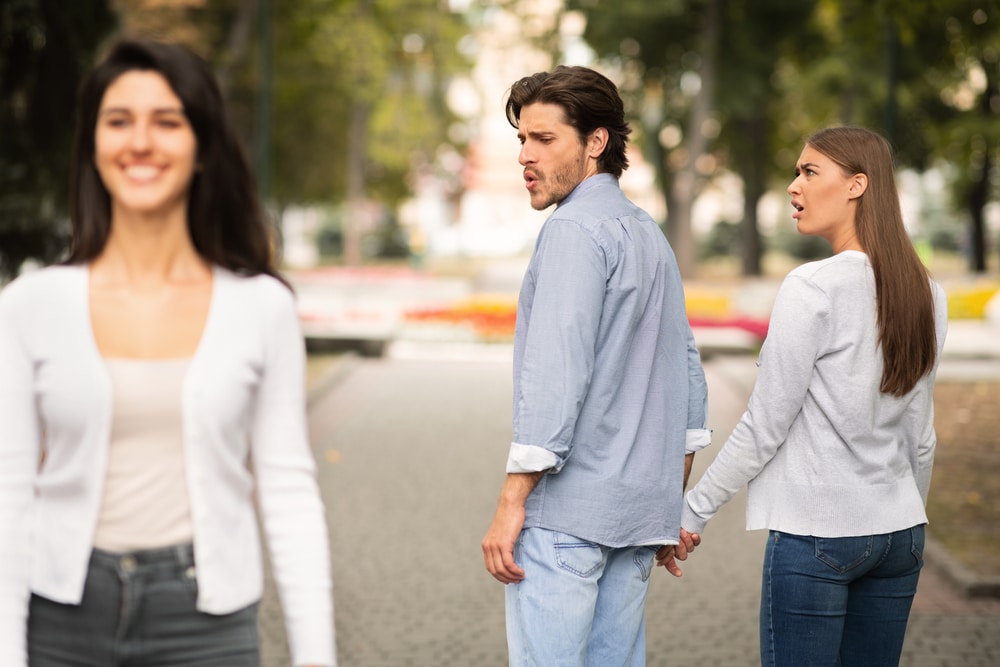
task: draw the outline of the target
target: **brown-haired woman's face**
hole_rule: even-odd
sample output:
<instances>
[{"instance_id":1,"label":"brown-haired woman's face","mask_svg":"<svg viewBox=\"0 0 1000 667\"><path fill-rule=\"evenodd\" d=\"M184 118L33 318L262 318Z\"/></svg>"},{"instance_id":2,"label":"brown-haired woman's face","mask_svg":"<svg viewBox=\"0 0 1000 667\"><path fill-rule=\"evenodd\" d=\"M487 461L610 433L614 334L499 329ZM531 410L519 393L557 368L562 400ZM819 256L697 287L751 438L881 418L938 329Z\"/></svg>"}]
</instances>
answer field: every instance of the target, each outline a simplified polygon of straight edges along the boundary
<instances>
[{"instance_id":1,"label":"brown-haired woman's face","mask_svg":"<svg viewBox=\"0 0 1000 667\"><path fill-rule=\"evenodd\" d=\"M796 166L796 177L787 188L794 211L792 216L796 221L798 231L803 234L818 236L830 242L836 253L845 244L845 240L854 238L856 199L859 194L855 189L855 178L844 174L843 169L834 161L806 143Z\"/></svg>"},{"instance_id":2,"label":"brown-haired woman's face","mask_svg":"<svg viewBox=\"0 0 1000 667\"><path fill-rule=\"evenodd\" d=\"M131 70L122 74L106 89L99 109L95 133L95 165L111 198L113 215L140 215L144 216L183 215L186 211L190 185L197 166L197 140L179 99L164 77L155 71Z\"/></svg>"}]
</instances>

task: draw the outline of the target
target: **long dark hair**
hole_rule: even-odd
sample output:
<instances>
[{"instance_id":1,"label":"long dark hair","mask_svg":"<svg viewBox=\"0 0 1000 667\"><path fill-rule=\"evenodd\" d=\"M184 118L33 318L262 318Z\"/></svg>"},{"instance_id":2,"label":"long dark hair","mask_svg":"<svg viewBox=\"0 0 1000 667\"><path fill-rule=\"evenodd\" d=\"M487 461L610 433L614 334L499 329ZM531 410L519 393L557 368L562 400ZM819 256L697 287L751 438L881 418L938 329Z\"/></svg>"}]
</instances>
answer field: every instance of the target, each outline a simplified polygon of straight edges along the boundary
<instances>
[{"instance_id":1,"label":"long dark hair","mask_svg":"<svg viewBox=\"0 0 1000 667\"><path fill-rule=\"evenodd\" d=\"M867 129L854 127L838 127L821 130L805 142L838 164L846 175L864 173L868 179L868 187L858 202L856 216L856 235L872 266L875 280L879 339L884 364L880 391L896 396L903 396L913 388L919 379L933 369L937 352L933 299L928 272L920 260L905 230L895 180L891 147L883 137Z\"/></svg>"},{"instance_id":2,"label":"long dark hair","mask_svg":"<svg viewBox=\"0 0 1000 667\"><path fill-rule=\"evenodd\" d=\"M626 146L631 129L625 119L623 102L614 83L594 70L579 66L558 66L551 72L540 72L520 79L509 90L505 108L506 117L513 127L518 128L520 112L523 106L537 103L552 104L562 107L568 124L575 128L582 143L595 130L602 127L606 129L609 135L607 145L598 159L598 170L619 178L628 165Z\"/></svg>"},{"instance_id":3,"label":"long dark hair","mask_svg":"<svg viewBox=\"0 0 1000 667\"><path fill-rule=\"evenodd\" d=\"M94 163L96 126L101 103L108 87L122 74L135 70L158 72L164 77L180 100L197 140L199 169L192 178L187 214L188 229L196 251L208 262L245 275L267 274L282 280L274 265L274 248L270 231L246 154L228 118L223 97L214 75L206 62L184 46L128 37L116 42L105 57L87 76L80 88L70 187L70 210L72 237L67 263L73 264L91 261L103 251L111 229L111 200Z\"/></svg>"}]
</instances>

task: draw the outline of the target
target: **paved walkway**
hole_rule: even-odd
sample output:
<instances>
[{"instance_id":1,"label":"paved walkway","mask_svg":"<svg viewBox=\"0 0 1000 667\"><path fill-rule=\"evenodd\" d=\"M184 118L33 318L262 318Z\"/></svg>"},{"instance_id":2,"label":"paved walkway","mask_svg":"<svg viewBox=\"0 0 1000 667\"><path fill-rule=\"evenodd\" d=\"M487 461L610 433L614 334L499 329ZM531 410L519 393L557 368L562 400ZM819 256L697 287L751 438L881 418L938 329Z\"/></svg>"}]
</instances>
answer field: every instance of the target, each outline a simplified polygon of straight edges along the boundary
<instances>
[{"instance_id":1,"label":"paved walkway","mask_svg":"<svg viewBox=\"0 0 1000 667\"><path fill-rule=\"evenodd\" d=\"M368 360L348 358L310 408L310 422L331 529L340 667L503 667L506 663L502 588L483 570L479 542L492 516L509 439L510 361L504 347L491 348L491 355L477 356L457 347L446 357L432 357L418 347L398 348L396 359ZM743 530L743 500L740 496L722 509L706 531L703 545L685 566L685 576L678 581L659 570L653 580L647 609L649 666L689 664L734 667L757 666L757 612L764 533ZM923 574L908 633L902 665L917 667L975 667L1000 664L1000 600L969 600L962 597L929 565ZM711 424L717 433L727 434L743 410L753 376L753 358L721 356L707 362L712 409ZM270 587L261 610L265 667L286 667L288 661L277 603ZM711 459L712 449L696 459L695 480Z\"/></svg>"}]
</instances>

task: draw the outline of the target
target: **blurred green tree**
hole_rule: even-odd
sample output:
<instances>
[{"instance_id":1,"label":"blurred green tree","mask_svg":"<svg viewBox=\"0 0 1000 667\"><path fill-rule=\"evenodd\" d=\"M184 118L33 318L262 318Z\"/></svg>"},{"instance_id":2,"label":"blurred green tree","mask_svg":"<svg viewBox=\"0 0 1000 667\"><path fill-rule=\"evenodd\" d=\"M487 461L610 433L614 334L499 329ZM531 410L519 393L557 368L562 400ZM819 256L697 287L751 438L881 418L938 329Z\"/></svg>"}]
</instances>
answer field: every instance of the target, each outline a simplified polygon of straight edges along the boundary
<instances>
[{"instance_id":1,"label":"blurred green tree","mask_svg":"<svg viewBox=\"0 0 1000 667\"><path fill-rule=\"evenodd\" d=\"M652 4L641 0L619 0L613 3L596 0L568 0L567 9L583 12L587 19L584 38L602 59L622 71L619 84L636 132L634 139L654 166L667 208L666 233L675 251L682 276L693 275L696 261L696 249L691 228L691 215L694 203L706 179L705 162L698 160L709 151L710 142L716 135L714 120L718 38L721 27L723 0L666 0Z\"/></svg>"},{"instance_id":2,"label":"blurred green tree","mask_svg":"<svg viewBox=\"0 0 1000 667\"><path fill-rule=\"evenodd\" d=\"M820 0L804 36L803 47L790 53L782 73L781 86L789 114L782 126L786 143L825 125L847 123L864 125L881 131L893 145L899 166L923 171L937 166L951 181L956 228L967 220L966 246L971 272L986 271L986 236L985 211L989 203L1000 200L998 163L1000 151L1000 6L997 0ZM789 163L787 155L778 161Z\"/></svg>"},{"instance_id":3,"label":"blurred green tree","mask_svg":"<svg viewBox=\"0 0 1000 667\"><path fill-rule=\"evenodd\" d=\"M758 209L761 199L771 187L775 170L773 156L777 146L777 135L785 114L784 95L776 86L777 71L784 59L801 48L801 28L814 10L815 1L789 2L785 0L731 1L727 2L720 49L718 122L720 127L720 161L734 169L743 181L743 211L741 234L742 271L744 275L761 275L763 246L758 221Z\"/></svg>"},{"instance_id":4,"label":"blurred green tree","mask_svg":"<svg viewBox=\"0 0 1000 667\"><path fill-rule=\"evenodd\" d=\"M894 145L899 165L922 170L943 163L952 180L956 200L968 217L970 269L984 271L985 208L998 198L997 164L1000 159L1000 92L1000 13L997 0L671 0L651 6L640 0L568 0L568 6L586 13L586 39L605 62L623 70L623 92L631 96L630 112L640 128L645 150L656 167L668 208L667 230L683 268L690 255L690 207L706 179L720 166L738 172L744 184L743 273L759 274L761 249L756 217L759 198L770 188L788 184L802 140L821 126L857 123L883 132Z\"/></svg>"},{"instance_id":5,"label":"blurred green tree","mask_svg":"<svg viewBox=\"0 0 1000 667\"><path fill-rule=\"evenodd\" d=\"M106 0L78 0L70 4L56 0L3 0L0 4L0 281L14 277L29 258L44 263L55 261L65 248L68 231L67 217L68 179L76 94L82 74L89 65L100 41L116 24Z\"/></svg>"},{"instance_id":6,"label":"blurred green tree","mask_svg":"<svg viewBox=\"0 0 1000 667\"><path fill-rule=\"evenodd\" d=\"M258 169L262 188L278 218L289 205L348 205L342 231L346 262L360 262L362 234L376 233L380 221L396 219L390 210L411 192L419 171L433 167L445 147L459 142L448 137L453 118L444 100L451 77L470 68L456 46L467 31L463 16L441 0L179 0L166 3L159 0L1 0L0 11L0 274L13 275L28 256L51 262L65 246L66 188L75 94L80 74L89 66L101 41L118 31L185 43L213 64L228 100L231 114L251 154L270 156ZM263 100L270 113L258 114Z\"/></svg>"},{"instance_id":7,"label":"blurred green tree","mask_svg":"<svg viewBox=\"0 0 1000 667\"><path fill-rule=\"evenodd\" d=\"M813 1L761 0L675 0L651 6L639 0L613 4L587 0L571 0L569 5L587 14L586 39L601 56L622 67L626 73L624 89L631 95L633 117L639 121L645 151L655 165L668 210L666 229L684 276L691 276L695 269L694 243L691 228L693 203L718 167L728 166L739 173L744 184L743 273L750 275L760 274L761 247L756 214L758 203L770 184L770 155L781 114L775 103L774 75L783 55L792 48L792 38L813 10Z\"/></svg>"},{"instance_id":8,"label":"blurred green tree","mask_svg":"<svg viewBox=\"0 0 1000 667\"><path fill-rule=\"evenodd\" d=\"M346 202L349 211L343 220L344 259L350 265L361 260L360 238L383 213L378 208L393 207L412 192L417 173L434 165L443 148L453 143L447 132L455 119L443 100L452 77L471 67L456 47L468 30L462 15L451 11L439 0L291 0L275 4L274 158L272 176L275 203Z\"/></svg>"},{"instance_id":9,"label":"blurred green tree","mask_svg":"<svg viewBox=\"0 0 1000 667\"><path fill-rule=\"evenodd\" d=\"M951 177L953 196L964 211L967 221L968 267L972 272L981 273L987 270L987 237L986 212L988 205L1000 202L1000 3L996 0L954 0L943 22L941 41L948 47L940 60L928 61L924 77L939 95L929 101L945 111L939 123L928 124L928 133L932 138L932 157L954 168L946 171ZM926 91L929 98L935 91ZM1000 254L1000 239L996 247Z\"/></svg>"}]
</instances>

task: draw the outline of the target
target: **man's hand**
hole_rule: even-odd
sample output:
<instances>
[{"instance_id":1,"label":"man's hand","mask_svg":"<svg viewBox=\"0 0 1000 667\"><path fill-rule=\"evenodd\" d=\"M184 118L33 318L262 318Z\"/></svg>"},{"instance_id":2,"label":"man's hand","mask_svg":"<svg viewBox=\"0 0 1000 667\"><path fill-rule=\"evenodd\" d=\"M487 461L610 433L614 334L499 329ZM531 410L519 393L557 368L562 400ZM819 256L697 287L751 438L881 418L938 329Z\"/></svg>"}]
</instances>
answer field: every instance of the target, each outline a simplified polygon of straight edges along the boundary
<instances>
[{"instance_id":1,"label":"man's hand","mask_svg":"<svg viewBox=\"0 0 1000 667\"><path fill-rule=\"evenodd\" d=\"M655 565L664 567L669 572L676 577L682 576L682 572L676 562L675 551L675 545L664 545L658 550L655 556Z\"/></svg>"},{"instance_id":2,"label":"man's hand","mask_svg":"<svg viewBox=\"0 0 1000 667\"><path fill-rule=\"evenodd\" d=\"M505 584L517 583L524 579L525 573L515 562L513 557L514 545L523 527L525 516L525 501L545 472L537 473L512 473L508 474L503 485L493 521L482 542L484 560L487 571L499 581Z\"/></svg>"},{"instance_id":3,"label":"man's hand","mask_svg":"<svg viewBox=\"0 0 1000 667\"><path fill-rule=\"evenodd\" d=\"M523 525L525 515L523 506L518 507L501 503L498 507L492 523L482 542L482 548L486 568L494 578L505 584L520 582L524 577L524 571L515 563L513 555L514 544L519 535Z\"/></svg>"},{"instance_id":4,"label":"man's hand","mask_svg":"<svg viewBox=\"0 0 1000 667\"><path fill-rule=\"evenodd\" d=\"M696 533L690 533L682 528L680 531L679 543L676 545L666 545L660 548L655 556L656 566L662 566L675 577L682 577L682 572L676 561L679 560L684 561L695 548L700 545L701 541L700 535Z\"/></svg>"}]
</instances>

